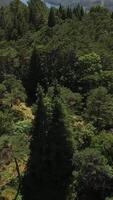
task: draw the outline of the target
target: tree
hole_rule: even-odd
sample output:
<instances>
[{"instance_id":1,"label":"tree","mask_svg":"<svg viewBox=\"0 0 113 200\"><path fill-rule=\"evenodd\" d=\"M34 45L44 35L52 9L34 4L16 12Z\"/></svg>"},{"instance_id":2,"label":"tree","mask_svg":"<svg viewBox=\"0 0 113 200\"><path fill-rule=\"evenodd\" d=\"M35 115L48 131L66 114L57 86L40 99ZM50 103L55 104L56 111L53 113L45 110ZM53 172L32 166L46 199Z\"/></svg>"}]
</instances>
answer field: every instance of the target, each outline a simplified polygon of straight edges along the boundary
<instances>
[{"instance_id":1,"label":"tree","mask_svg":"<svg viewBox=\"0 0 113 200\"><path fill-rule=\"evenodd\" d=\"M111 132L108 132L104 130L105 131L103 131L94 137L92 139L91 147L97 149L103 154L108 161L109 165L112 166L113 164L113 138L112 129Z\"/></svg>"},{"instance_id":2,"label":"tree","mask_svg":"<svg viewBox=\"0 0 113 200\"><path fill-rule=\"evenodd\" d=\"M77 8L76 6L73 10L74 15L80 20L81 20L84 15L84 10L82 6L78 3Z\"/></svg>"},{"instance_id":3,"label":"tree","mask_svg":"<svg viewBox=\"0 0 113 200\"><path fill-rule=\"evenodd\" d=\"M54 100L53 115L50 129L48 133L48 162L49 178L48 189L50 197L49 199L55 199L55 200L59 199L64 200L69 198L72 194L70 187L72 183L72 166L73 146L73 136L72 131L70 127L70 123L68 118L68 114L64 105L59 97L55 95Z\"/></svg>"},{"instance_id":4,"label":"tree","mask_svg":"<svg viewBox=\"0 0 113 200\"><path fill-rule=\"evenodd\" d=\"M44 24L46 17L46 8L44 4L41 0L30 0L28 1L29 15L29 22L33 25L36 30L39 29L42 24Z\"/></svg>"},{"instance_id":5,"label":"tree","mask_svg":"<svg viewBox=\"0 0 113 200\"><path fill-rule=\"evenodd\" d=\"M4 28L5 24L5 8L4 7L0 7L0 27L3 28Z\"/></svg>"},{"instance_id":6,"label":"tree","mask_svg":"<svg viewBox=\"0 0 113 200\"><path fill-rule=\"evenodd\" d=\"M51 8L50 11L48 19L48 26L51 27L55 26L56 22L54 10L54 8Z\"/></svg>"},{"instance_id":7,"label":"tree","mask_svg":"<svg viewBox=\"0 0 113 200\"><path fill-rule=\"evenodd\" d=\"M109 128L113 126L113 99L112 95L109 94L106 88L102 87L100 87L91 91L88 98L87 99L87 109L85 110L87 118L91 121L92 121L95 126L99 129L105 128Z\"/></svg>"},{"instance_id":8,"label":"tree","mask_svg":"<svg viewBox=\"0 0 113 200\"><path fill-rule=\"evenodd\" d=\"M39 83L44 89L45 90L47 91L48 86L49 82L48 78L50 75L48 71L49 71L49 69L47 61L47 57L46 52L44 48L39 48L39 49L35 46L33 49L30 61L30 66L27 79L26 84L26 88L29 100L30 103L34 103L36 100L36 94L37 84Z\"/></svg>"},{"instance_id":9,"label":"tree","mask_svg":"<svg viewBox=\"0 0 113 200\"><path fill-rule=\"evenodd\" d=\"M11 113L7 110L3 110L5 111L0 111L0 136L4 135L8 135L13 133L14 129L13 117Z\"/></svg>"},{"instance_id":10,"label":"tree","mask_svg":"<svg viewBox=\"0 0 113 200\"><path fill-rule=\"evenodd\" d=\"M82 92L85 93L89 92L90 90L91 89L92 89L99 86L100 82L100 79L102 70L102 66L100 56L95 53L89 53L91 54L87 54L79 57L78 60L77 74L77 76L78 86L82 88Z\"/></svg>"},{"instance_id":11,"label":"tree","mask_svg":"<svg viewBox=\"0 0 113 200\"><path fill-rule=\"evenodd\" d=\"M46 139L48 132L47 127L46 108L44 104L44 94L42 89L40 86L38 93L38 103L37 105L38 107L35 120L34 123L32 133L32 137L30 147L30 156L27 165L27 170L24 176L22 183L22 191L23 199L26 200L30 200L32 199L37 200L41 200L45 199L46 197L45 190L47 186L45 173L46 173L47 168L46 170L47 150L47 146ZM43 195L45 195L45 196L43 199Z\"/></svg>"},{"instance_id":12,"label":"tree","mask_svg":"<svg viewBox=\"0 0 113 200\"><path fill-rule=\"evenodd\" d=\"M5 86L3 87L1 87L2 93L2 103L9 106L12 106L12 104L16 103L17 100L25 102L26 98L26 94L25 89L23 86L21 81L16 79L17 78L13 75L6 75L4 78L4 80L1 85L1 86ZM3 93L3 89L4 87L4 91Z\"/></svg>"},{"instance_id":13,"label":"tree","mask_svg":"<svg viewBox=\"0 0 113 200\"><path fill-rule=\"evenodd\" d=\"M59 10L59 15L62 20L65 20L66 18L66 11L62 6L60 3Z\"/></svg>"},{"instance_id":14,"label":"tree","mask_svg":"<svg viewBox=\"0 0 113 200\"><path fill-rule=\"evenodd\" d=\"M81 200L85 199L83 200L104 200L106 197L111 196L112 196L113 192L113 170L111 166L109 165L107 160L98 150L90 148L86 148L84 151L80 152L76 152L73 159L74 165L74 170L73 174L75 175L75 191L77 191L77 199Z\"/></svg>"},{"instance_id":15,"label":"tree","mask_svg":"<svg viewBox=\"0 0 113 200\"><path fill-rule=\"evenodd\" d=\"M71 8L68 7L67 10L67 18L73 19L72 18L72 12Z\"/></svg>"},{"instance_id":16,"label":"tree","mask_svg":"<svg viewBox=\"0 0 113 200\"><path fill-rule=\"evenodd\" d=\"M111 17L113 20L113 13L112 11Z\"/></svg>"},{"instance_id":17,"label":"tree","mask_svg":"<svg viewBox=\"0 0 113 200\"><path fill-rule=\"evenodd\" d=\"M12 1L9 7L9 10L6 16L5 17L5 24L6 22L5 29L5 34L7 39L9 40L14 39L12 40L16 40L25 34L25 33L28 29L28 10L27 6L23 4L20 0L16 0Z\"/></svg>"}]
</instances>

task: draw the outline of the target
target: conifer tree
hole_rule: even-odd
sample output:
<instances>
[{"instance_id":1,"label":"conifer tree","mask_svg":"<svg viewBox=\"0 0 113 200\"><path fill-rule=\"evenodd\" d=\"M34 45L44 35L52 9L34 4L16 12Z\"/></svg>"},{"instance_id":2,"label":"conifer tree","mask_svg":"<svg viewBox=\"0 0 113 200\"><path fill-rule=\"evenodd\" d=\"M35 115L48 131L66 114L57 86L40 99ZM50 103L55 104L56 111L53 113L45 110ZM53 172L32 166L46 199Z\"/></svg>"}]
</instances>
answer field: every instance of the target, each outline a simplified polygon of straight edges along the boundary
<instances>
[{"instance_id":1,"label":"conifer tree","mask_svg":"<svg viewBox=\"0 0 113 200\"><path fill-rule=\"evenodd\" d=\"M71 8L68 7L67 10L67 18L72 18L72 12Z\"/></svg>"},{"instance_id":2,"label":"conifer tree","mask_svg":"<svg viewBox=\"0 0 113 200\"><path fill-rule=\"evenodd\" d=\"M71 189L70 191L70 186L72 182L72 162L73 148L72 131L70 128L68 116L66 109L60 97L60 88L55 87L54 96L53 118L52 119L51 126L48 133L48 165L49 175L48 184L50 193L48 198L51 200L65 200L69 198L72 193Z\"/></svg>"},{"instance_id":3,"label":"conifer tree","mask_svg":"<svg viewBox=\"0 0 113 200\"><path fill-rule=\"evenodd\" d=\"M84 15L84 9L83 8L79 3L76 8L73 9L73 12L78 19L81 20Z\"/></svg>"},{"instance_id":4,"label":"conifer tree","mask_svg":"<svg viewBox=\"0 0 113 200\"><path fill-rule=\"evenodd\" d=\"M45 21L46 11L46 7L45 7L43 2L40 0L30 0L28 1L29 15L29 22L36 28L34 29L38 29Z\"/></svg>"},{"instance_id":5,"label":"conifer tree","mask_svg":"<svg viewBox=\"0 0 113 200\"><path fill-rule=\"evenodd\" d=\"M84 9L82 5L81 8L81 19L83 17L85 13L84 14Z\"/></svg>"},{"instance_id":6,"label":"conifer tree","mask_svg":"<svg viewBox=\"0 0 113 200\"><path fill-rule=\"evenodd\" d=\"M56 22L54 10L54 8L51 8L50 11L48 19L48 26L51 27L55 26Z\"/></svg>"},{"instance_id":7,"label":"conifer tree","mask_svg":"<svg viewBox=\"0 0 113 200\"><path fill-rule=\"evenodd\" d=\"M35 101L36 99L36 94L37 80L37 70L38 72L37 67L37 51L35 46L32 53L30 64L30 67L27 81L27 85L26 85L28 97L29 98L31 103Z\"/></svg>"},{"instance_id":8,"label":"conifer tree","mask_svg":"<svg viewBox=\"0 0 113 200\"><path fill-rule=\"evenodd\" d=\"M61 4L60 3L59 10L60 16L62 13L63 9Z\"/></svg>"},{"instance_id":9,"label":"conifer tree","mask_svg":"<svg viewBox=\"0 0 113 200\"><path fill-rule=\"evenodd\" d=\"M46 182L47 176L45 175L46 169L46 161L47 157L46 145L47 129L47 125L46 108L44 102L44 95L43 91L41 87L39 87L38 96L38 105L37 103L38 109L36 115L32 132L32 137L30 147L30 155L27 166L27 170L24 176L22 183L22 190L21 188L23 199L26 200L42 200L46 199Z\"/></svg>"},{"instance_id":10,"label":"conifer tree","mask_svg":"<svg viewBox=\"0 0 113 200\"><path fill-rule=\"evenodd\" d=\"M111 18L113 19L113 11L111 14Z\"/></svg>"},{"instance_id":11,"label":"conifer tree","mask_svg":"<svg viewBox=\"0 0 113 200\"><path fill-rule=\"evenodd\" d=\"M67 17L66 9L63 8L61 4L60 3L59 10L59 17L63 20L65 20Z\"/></svg>"},{"instance_id":12,"label":"conifer tree","mask_svg":"<svg viewBox=\"0 0 113 200\"><path fill-rule=\"evenodd\" d=\"M4 7L0 7L0 27L4 28L5 24L5 11Z\"/></svg>"},{"instance_id":13,"label":"conifer tree","mask_svg":"<svg viewBox=\"0 0 113 200\"><path fill-rule=\"evenodd\" d=\"M45 53L47 53L43 50L45 49L39 49L35 46L34 46L31 57L30 66L28 75L26 83L26 87L28 95L28 97L30 100L29 104L30 103L34 103L36 100L36 92L38 82L45 90L46 90L48 86L48 70L45 59Z\"/></svg>"}]
</instances>

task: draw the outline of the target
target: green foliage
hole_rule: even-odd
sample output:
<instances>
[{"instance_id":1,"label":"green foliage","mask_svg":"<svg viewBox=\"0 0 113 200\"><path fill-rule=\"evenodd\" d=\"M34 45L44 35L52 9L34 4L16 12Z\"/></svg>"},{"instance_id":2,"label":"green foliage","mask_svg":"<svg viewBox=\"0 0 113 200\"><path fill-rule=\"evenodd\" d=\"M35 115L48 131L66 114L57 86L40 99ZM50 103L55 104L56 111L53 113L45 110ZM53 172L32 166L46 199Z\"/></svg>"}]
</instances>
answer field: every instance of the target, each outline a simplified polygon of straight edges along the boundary
<instances>
[{"instance_id":1,"label":"green foliage","mask_svg":"<svg viewBox=\"0 0 113 200\"><path fill-rule=\"evenodd\" d=\"M48 192L50 189L50 195L51 199L65 199L70 196L72 191L68 190L70 189L70 185L72 182L72 175L71 173L72 169L72 165L73 145L73 132L70 126L70 122L68 116L68 114L61 100L56 95L54 101L53 116L50 129L48 133L48 140L49 146L48 151L49 153L48 158L49 164L48 169L49 167L50 173L49 185ZM51 192L51 187L53 188ZM57 181L57 187L56 184L55 184Z\"/></svg>"},{"instance_id":2,"label":"green foliage","mask_svg":"<svg viewBox=\"0 0 113 200\"><path fill-rule=\"evenodd\" d=\"M78 93L75 93L73 92L69 89L65 87L60 87L61 95L60 93L62 100L66 106L69 112L71 111L71 113L80 115L83 109L83 100L82 96ZM53 99L54 93L54 87L50 87L49 86L48 91L47 95L49 96L50 99L52 97Z\"/></svg>"},{"instance_id":3,"label":"green foliage","mask_svg":"<svg viewBox=\"0 0 113 200\"><path fill-rule=\"evenodd\" d=\"M30 0L28 1L29 15L29 21L34 27L36 29L40 28L40 25L41 27L43 23L44 25L46 14L46 8L42 1L38 0Z\"/></svg>"},{"instance_id":4,"label":"green foliage","mask_svg":"<svg viewBox=\"0 0 113 200\"><path fill-rule=\"evenodd\" d=\"M90 146L95 135L96 134L95 129L90 123L87 124L82 121L82 120L74 118L73 121L73 129L74 135L75 145L75 149L77 149L79 151L84 149Z\"/></svg>"},{"instance_id":5,"label":"green foliage","mask_svg":"<svg viewBox=\"0 0 113 200\"><path fill-rule=\"evenodd\" d=\"M27 120L23 120L25 121L18 121L16 124L15 122L14 133L18 135L19 134L30 134L31 129L32 125L31 127L31 121Z\"/></svg>"},{"instance_id":6,"label":"green foliage","mask_svg":"<svg viewBox=\"0 0 113 200\"><path fill-rule=\"evenodd\" d=\"M104 131L102 132L98 135L92 138L92 142L91 146L94 147L94 148L99 150L106 158L107 160L108 158L108 162L111 166L113 162L113 136L111 132L106 132Z\"/></svg>"},{"instance_id":7,"label":"green foliage","mask_svg":"<svg viewBox=\"0 0 113 200\"><path fill-rule=\"evenodd\" d=\"M80 20L81 20L84 15L85 14L84 9L79 3L77 6L77 8L76 6L73 10L74 15Z\"/></svg>"},{"instance_id":8,"label":"green foliage","mask_svg":"<svg viewBox=\"0 0 113 200\"><path fill-rule=\"evenodd\" d=\"M100 74L102 70L102 68L100 56L95 53L89 53L91 54L87 54L83 56L79 57L78 61L79 63L78 62L78 67L79 67L77 72L78 74L78 79L80 83L80 85L83 89L82 93L83 92L88 92L89 90L99 86L100 80Z\"/></svg>"},{"instance_id":9,"label":"green foliage","mask_svg":"<svg viewBox=\"0 0 113 200\"><path fill-rule=\"evenodd\" d=\"M108 93L107 89L103 87L100 87L91 91L89 96L87 100L87 104L86 115L89 120L92 121L95 126L99 129L112 127L113 121L113 99L112 95Z\"/></svg>"},{"instance_id":10,"label":"green foliage","mask_svg":"<svg viewBox=\"0 0 113 200\"><path fill-rule=\"evenodd\" d=\"M113 120L113 24L112 13L105 8L98 6L85 13L83 7L79 4L73 9L60 6L59 9L47 9L43 2L39 0L29 0L27 6L18 0L14 0L9 6L0 8L0 111L0 151L2 152L7 145L13 147L14 155L22 161L28 154L28 141L30 138L30 153L26 171L23 179L22 198L24 200L50 199L73 200L104 200L113 196L113 135L112 137ZM7 167L2 165L7 177L11 176L9 173L9 163ZM25 106L25 101L32 106L34 116L32 115L31 108ZM29 134L33 134L31 138ZM3 159L0 163L4 163Z\"/></svg>"},{"instance_id":11,"label":"green foliage","mask_svg":"<svg viewBox=\"0 0 113 200\"><path fill-rule=\"evenodd\" d=\"M71 8L68 7L67 10L67 18L70 18L71 20L72 16L72 12Z\"/></svg>"},{"instance_id":12,"label":"green foliage","mask_svg":"<svg viewBox=\"0 0 113 200\"><path fill-rule=\"evenodd\" d=\"M5 111L6 112L0 111L0 136L3 135L7 134L5 135L12 134L14 127L13 120L12 119L12 115L9 113L11 112Z\"/></svg>"},{"instance_id":13,"label":"green foliage","mask_svg":"<svg viewBox=\"0 0 113 200\"><path fill-rule=\"evenodd\" d=\"M107 160L98 150L90 148L88 148L86 149L80 153L75 153L74 158L74 167L75 169L74 174L76 182L75 183L75 188L77 188L77 198L86 200L87 199L99 199L103 198L104 199L108 196L112 195L113 189L112 191L113 177L113 170L111 166L109 165Z\"/></svg>"},{"instance_id":14,"label":"green foliage","mask_svg":"<svg viewBox=\"0 0 113 200\"><path fill-rule=\"evenodd\" d=\"M25 101L26 97L25 90L23 86L21 81L16 79L17 78L13 75L7 75L4 77L4 81L3 81L0 86L1 96L2 94L1 98L2 104L9 105L9 106L15 103L17 103L15 102L19 100L21 101Z\"/></svg>"},{"instance_id":15,"label":"green foliage","mask_svg":"<svg viewBox=\"0 0 113 200\"><path fill-rule=\"evenodd\" d=\"M5 18L5 34L7 39L14 39L14 40L24 35L26 31L27 29L28 31L28 12L26 6L18 0L13 0L15 1L11 2L9 9L7 12L7 14Z\"/></svg>"}]
</instances>

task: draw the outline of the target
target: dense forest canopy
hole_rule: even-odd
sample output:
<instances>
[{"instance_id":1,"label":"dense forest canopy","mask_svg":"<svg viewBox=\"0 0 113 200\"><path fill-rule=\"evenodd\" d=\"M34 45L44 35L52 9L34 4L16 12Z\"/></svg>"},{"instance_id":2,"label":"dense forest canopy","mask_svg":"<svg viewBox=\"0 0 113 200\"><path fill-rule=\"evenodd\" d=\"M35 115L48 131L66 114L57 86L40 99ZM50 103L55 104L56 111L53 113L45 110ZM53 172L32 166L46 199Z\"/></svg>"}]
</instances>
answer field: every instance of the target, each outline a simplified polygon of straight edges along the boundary
<instances>
[{"instance_id":1,"label":"dense forest canopy","mask_svg":"<svg viewBox=\"0 0 113 200\"><path fill-rule=\"evenodd\" d=\"M58 9L54 8L47 8L45 4L39 0L29 0L27 5L18 0L14 0L7 7L0 7L0 173L0 199L5 200L10 200L14 199L23 200L43 200L47 199L52 200L113 200L113 13L105 7L101 6L92 7L89 12L85 11L82 5L78 4L72 8L60 5Z\"/></svg>"}]
</instances>

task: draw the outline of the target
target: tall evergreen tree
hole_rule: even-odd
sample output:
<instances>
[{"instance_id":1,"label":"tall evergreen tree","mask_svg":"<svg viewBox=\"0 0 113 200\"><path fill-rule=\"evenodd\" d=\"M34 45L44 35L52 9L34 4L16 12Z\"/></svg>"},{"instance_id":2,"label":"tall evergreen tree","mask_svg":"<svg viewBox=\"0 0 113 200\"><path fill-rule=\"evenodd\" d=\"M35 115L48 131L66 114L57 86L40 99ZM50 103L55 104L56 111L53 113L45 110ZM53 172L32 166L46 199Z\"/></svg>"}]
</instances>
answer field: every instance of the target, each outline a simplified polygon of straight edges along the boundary
<instances>
[{"instance_id":1,"label":"tall evergreen tree","mask_svg":"<svg viewBox=\"0 0 113 200\"><path fill-rule=\"evenodd\" d=\"M55 26L56 22L54 10L54 8L51 8L50 11L48 19L48 26L51 27Z\"/></svg>"},{"instance_id":2,"label":"tall evergreen tree","mask_svg":"<svg viewBox=\"0 0 113 200\"><path fill-rule=\"evenodd\" d=\"M35 46L32 53L30 64L30 67L28 76L26 85L28 97L29 98L31 103L35 101L36 99L36 95L37 79L37 51Z\"/></svg>"},{"instance_id":3,"label":"tall evergreen tree","mask_svg":"<svg viewBox=\"0 0 113 200\"><path fill-rule=\"evenodd\" d=\"M4 7L0 7L0 27L3 28L4 28L5 24L5 8Z\"/></svg>"},{"instance_id":4,"label":"tall evergreen tree","mask_svg":"<svg viewBox=\"0 0 113 200\"><path fill-rule=\"evenodd\" d=\"M28 1L29 15L29 22L36 28L34 29L38 29L45 21L46 15L46 8L44 4L41 0L30 0Z\"/></svg>"},{"instance_id":5,"label":"tall evergreen tree","mask_svg":"<svg viewBox=\"0 0 113 200\"><path fill-rule=\"evenodd\" d=\"M72 12L71 8L68 7L67 10L67 18L72 18Z\"/></svg>"},{"instance_id":6,"label":"tall evergreen tree","mask_svg":"<svg viewBox=\"0 0 113 200\"><path fill-rule=\"evenodd\" d=\"M60 92L59 88L55 87L54 95L54 99L53 116L50 129L48 133L48 168L49 172L48 187L49 194L48 198L51 200L65 200L69 198L72 193L71 189L70 188L72 181L72 164L73 148L72 131L70 128L68 116L66 109L62 101L59 96L59 92Z\"/></svg>"},{"instance_id":7,"label":"tall evergreen tree","mask_svg":"<svg viewBox=\"0 0 113 200\"><path fill-rule=\"evenodd\" d=\"M10 8L9 11L8 16L6 15L5 21L6 25L5 26L5 30L6 38L10 40L10 39L14 39L15 40L19 38L25 34L25 33L28 29L28 10L27 6L23 4L20 0L16 0L12 1L9 8Z\"/></svg>"},{"instance_id":8,"label":"tall evergreen tree","mask_svg":"<svg viewBox=\"0 0 113 200\"><path fill-rule=\"evenodd\" d=\"M84 15L84 9L79 3L76 8L73 9L73 12L78 19L81 20Z\"/></svg>"},{"instance_id":9,"label":"tall evergreen tree","mask_svg":"<svg viewBox=\"0 0 113 200\"><path fill-rule=\"evenodd\" d=\"M113 19L113 11L111 14L111 18Z\"/></svg>"},{"instance_id":10,"label":"tall evergreen tree","mask_svg":"<svg viewBox=\"0 0 113 200\"><path fill-rule=\"evenodd\" d=\"M43 91L41 87L39 87L38 96L38 109L36 115L32 132L32 137L30 147L30 155L27 166L27 170L24 176L22 183L22 191L23 199L26 200L42 200L46 199L45 193L46 187L46 178L45 174L46 170L46 162L47 156L46 145L47 129L47 125L46 108L44 102L44 95Z\"/></svg>"},{"instance_id":11,"label":"tall evergreen tree","mask_svg":"<svg viewBox=\"0 0 113 200\"><path fill-rule=\"evenodd\" d=\"M30 64L30 66L28 76L26 82L26 87L29 99L30 99L30 103L32 103L36 101L36 95L37 83L38 83L46 90L48 86L48 73L49 75L48 70L49 70L47 64L46 59L46 55L45 57L46 51L45 53L44 49L39 49L35 47L37 46L34 46L32 53Z\"/></svg>"}]
</instances>

